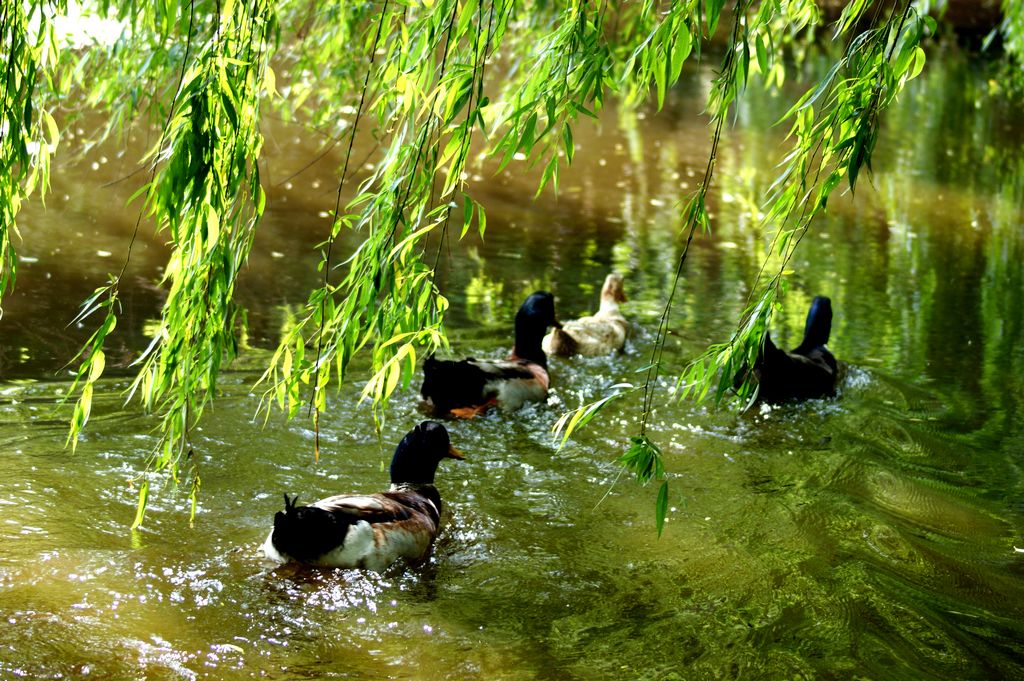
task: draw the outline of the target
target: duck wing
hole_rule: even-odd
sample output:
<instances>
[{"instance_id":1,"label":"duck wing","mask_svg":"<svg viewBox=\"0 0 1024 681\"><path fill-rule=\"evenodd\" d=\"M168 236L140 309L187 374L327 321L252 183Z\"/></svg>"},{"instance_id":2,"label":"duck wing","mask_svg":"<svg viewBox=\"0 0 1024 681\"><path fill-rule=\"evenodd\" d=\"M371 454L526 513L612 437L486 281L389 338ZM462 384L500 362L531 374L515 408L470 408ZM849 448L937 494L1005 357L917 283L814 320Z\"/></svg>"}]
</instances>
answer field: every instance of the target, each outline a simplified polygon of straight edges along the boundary
<instances>
[{"instance_id":1,"label":"duck wing","mask_svg":"<svg viewBox=\"0 0 1024 681\"><path fill-rule=\"evenodd\" d=\"M811 364L816 365L824 372L827 372L833 375L837 373L838 369L838 364L833 354L824 346L818 346L805 353L801 353Z\"/></svg>"},{"instance_id":2,"label":"duck wing","mask_svg":"<svg viewBox=\"0 0 1024 681\"><path fill-rule=\"evenodd\" d=\"M342 517L353 522L361 520L371 523L400 521L408 518L411 512L411 508L397 500L387 497L383 493L363 496L349 495L337 495L316 501L308 507L319 509Z\"/></svg>"},{"instance_id":3,"label":"duck wing","mask_svg":"<svg viewBox=\"0 0 1024 681\"><path fill-rule=\"evenodd\" d=\"M627 320L617 308L608 310L602 310L594 315L583 317L563 323L561 329L553 329L543 338L542 349L549 354L567 356L578 354L588 356L599 356L622 350L628 335L629 327Z\"/></svg>"},{"instance_id":4,"label":"duck wing","mask_svg":"<svg viewBox=\"0 0 1024 681\"><path fill-rule=\"evenodd\" d=\"M435 526L439 521L440 497L432 486L425 491L417 491L402 489L362 496L350 495L339 495L326 498L315 502L313 506L341 516L371 523L394 523L409 520L418 514L426 516Z\"/></svg>"}]
</instances>

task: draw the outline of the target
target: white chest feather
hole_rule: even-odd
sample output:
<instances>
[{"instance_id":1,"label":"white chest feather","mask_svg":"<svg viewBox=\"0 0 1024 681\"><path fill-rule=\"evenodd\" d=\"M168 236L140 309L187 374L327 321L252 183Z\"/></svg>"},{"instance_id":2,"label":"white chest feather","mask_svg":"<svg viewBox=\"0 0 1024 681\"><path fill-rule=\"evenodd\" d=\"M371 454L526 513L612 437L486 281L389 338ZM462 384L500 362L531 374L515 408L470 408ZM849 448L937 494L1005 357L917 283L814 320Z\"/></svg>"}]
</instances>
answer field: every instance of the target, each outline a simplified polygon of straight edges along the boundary
<instances>
[{"instance_id":1,"label":"white chest feather","mask_svg":"<svg viewBox=\"0 0 1024 681\"><path fill-rule=\"evenodd\" d=\"M524 403L532 401L542 401L547 398L550 379L548 373L542 366L530 363L528 367L532 374L533 378L511 379L504 379L492 381L485 385L485 393L495 395L499 405L504 410L513 411L522 407Z\"/></svg>"},{"instance_id":2,"label":"white chest feather","mask_svg":"<svg viewBox=\"0 0 1024 681\"><path fill-rule=\"evenodd\" d=\"M259 551L267 558L273 561L281 563L287 562L288 559L277 550L273 543L273 530L271 530L263 544L260 547Z\"/></svg>"}]
</instances>

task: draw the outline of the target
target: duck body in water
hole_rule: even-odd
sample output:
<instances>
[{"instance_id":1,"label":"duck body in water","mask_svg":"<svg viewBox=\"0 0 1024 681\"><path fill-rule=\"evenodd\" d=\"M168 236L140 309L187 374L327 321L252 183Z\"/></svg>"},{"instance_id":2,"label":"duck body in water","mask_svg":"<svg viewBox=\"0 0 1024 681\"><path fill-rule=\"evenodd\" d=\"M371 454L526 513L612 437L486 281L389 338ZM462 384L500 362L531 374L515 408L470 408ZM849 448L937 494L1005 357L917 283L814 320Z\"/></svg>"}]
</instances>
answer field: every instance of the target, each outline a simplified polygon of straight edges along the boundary
<instances>
[{"instance_id":1,"label":"duck body in water","mask_svg":"<svg viewBox=\"0 0 1024 681\"><path fill-rule=\"evenodd\" d=\"M462 454L452 446L446 429L440 424L427 421L417 426L404 437L397 447L390 467L391 487L387 492L364 495L338 495L325 498L306 506L298 506L296 498L285 497L285 510L276 513L273 528L261 548L265 556L279 562L297 562L330 568L361 568L381 572L400 559L405 559L414 565L425 562L439 530L442 500L433 482L438 464L444 458L462 459Z\"/></svg>"},{"instance_id":2,"label":"duck body in water","mask_svg":"<svg viewBox=\"0 0 1024 681\"><path fill-rule=\"evenodd\" d=\"M620 303L626 302L622 276L614 273L607 276L602 288L599 311L595 314L564 323L561 328L555 328L544 337L542 345L544 351L549 354L563 356L581 355L586 356L599 356L622 351L628 335L629 325L619 308Z\"/></svg>"},{"instance_id":3,"label":"duck body in water","mask_svg":"<svg viewBox=\"0 0 1024 681\"><path fill-rule=\"evenodd\" d=\"M421 389L422 396L436 416L452 416L468 418L482 413L493 405L509 411L517 409L529 401L541 401L547 398L550 382L546 357L541 344L548 327L560 327L555 315L554 298L551 293L539 291L530 295L518 310L515 320L515 346L508 358L501 360L480 360L472 358L460 360L438 360L432 356L426 359L423 366L424 380Z\"/></svg>"},{"instance_id":4,"label":"duck body in water","mask_svg":"<svg viewBox=\"0 0 1024 681\"><path fill-rule=\"evenodd\" d=\"M826 346L830 336L832 313L830 298L819 296L812 301L806 322L803 341L798 347L788 352L776 347L767 333L753 371L758 383L758 401L774 404L790 401L835 397L838 372L838 363ZM743 381L745 371L741 371L736 378L737 384Z\"/></svg>"}]
</instances>

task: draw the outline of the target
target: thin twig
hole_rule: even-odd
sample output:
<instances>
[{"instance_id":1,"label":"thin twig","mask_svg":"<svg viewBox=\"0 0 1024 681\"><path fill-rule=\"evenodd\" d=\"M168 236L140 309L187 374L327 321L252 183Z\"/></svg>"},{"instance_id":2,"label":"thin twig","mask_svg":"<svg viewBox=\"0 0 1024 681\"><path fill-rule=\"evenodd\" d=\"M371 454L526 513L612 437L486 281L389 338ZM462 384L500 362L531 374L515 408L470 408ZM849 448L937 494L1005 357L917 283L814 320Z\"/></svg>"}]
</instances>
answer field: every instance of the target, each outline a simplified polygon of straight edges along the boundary
<instances>
[{"instance_id":1,"label":"thin twig","mask_svg":"<svg viewBox=\"0 0 1024 681\"><path fill-rule=\"evenodd\" d=\"M341 201L355 139L362 113L370 76L373 70L377 48L388 8L389 0L384 0L370 53L370 57L355 117L351 131L346 157L338 187L331 233L328 240L324 268L324 283L325 295L321 302L320 324L317 336L317 354L314 366L315 373L313 390L310 398L309 409L316 412L314 419L315 443L315 461L319 460L320 441L319 424L319 409L316 405L317 392L321 389L319 378L326 319L326 296L329 295L332 252L334 242L339 232Z\"/></svg>"}]
</instances>

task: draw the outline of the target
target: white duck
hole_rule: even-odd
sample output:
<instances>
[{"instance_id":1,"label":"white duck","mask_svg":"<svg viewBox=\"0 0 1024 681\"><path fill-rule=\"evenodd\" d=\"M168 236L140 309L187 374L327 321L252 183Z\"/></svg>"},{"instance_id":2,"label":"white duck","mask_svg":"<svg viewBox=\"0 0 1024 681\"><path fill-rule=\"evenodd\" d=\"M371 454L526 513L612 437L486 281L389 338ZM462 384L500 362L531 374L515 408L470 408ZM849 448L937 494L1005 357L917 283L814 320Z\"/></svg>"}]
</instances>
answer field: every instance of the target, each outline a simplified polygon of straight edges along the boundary
<instances>
[{"instance_id":1,"label":"white duck","mask_svg":"<svg viewBox=\"0 0 1024 681\"><path fill-rule=\"evenodd\" d=\"M628 335L629 324L619 309L619 304L626 301L623 285L623 276L616 274L610 274L606 277L601 293L600 309L596 314L563 323L561 329L554 329L544 337L542 345L544 351L549 354L567 356L578 354L588 356L599 356L622 350Z\"/></svg>"}]
</instances>

